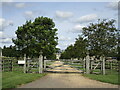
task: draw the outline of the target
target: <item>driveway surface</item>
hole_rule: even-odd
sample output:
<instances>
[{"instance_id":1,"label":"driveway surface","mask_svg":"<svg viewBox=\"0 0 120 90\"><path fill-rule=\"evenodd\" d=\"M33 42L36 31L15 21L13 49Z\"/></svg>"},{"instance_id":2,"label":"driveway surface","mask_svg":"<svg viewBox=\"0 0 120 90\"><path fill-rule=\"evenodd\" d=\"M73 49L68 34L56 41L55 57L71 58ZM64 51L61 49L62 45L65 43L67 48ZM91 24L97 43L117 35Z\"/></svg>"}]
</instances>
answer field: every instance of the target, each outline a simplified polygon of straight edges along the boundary
<instances>
[{"instance_id":1,"label":"driveway surface","mask_svg":"<svg viewBox=\"0 0 120 90\"><path fill-rule=\"evenodd\" d=\"M81 71L78 70L74 68L72 68L68 65L64 65L63 62L57 61L52 64L52 65L54 68L48 71L59 72L79 72L77 73L50 73L47 75L30 83L23 85L22 85L18 88L118 88L118 85L115 85L101 82L94 80L88 79L90 78L85 77L80 74Z\"/></svg>"}]
</instances>

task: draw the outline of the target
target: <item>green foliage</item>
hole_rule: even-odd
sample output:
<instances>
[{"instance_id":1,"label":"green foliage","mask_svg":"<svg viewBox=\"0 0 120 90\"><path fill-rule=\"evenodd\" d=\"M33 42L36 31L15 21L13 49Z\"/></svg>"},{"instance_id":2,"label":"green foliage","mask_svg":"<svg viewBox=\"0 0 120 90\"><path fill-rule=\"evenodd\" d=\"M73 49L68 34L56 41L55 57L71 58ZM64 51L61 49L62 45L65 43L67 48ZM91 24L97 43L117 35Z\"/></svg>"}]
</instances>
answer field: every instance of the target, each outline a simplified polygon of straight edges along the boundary
<instances>
[{"instance_id":1,"label":"green foliage","mask_svg":"<svg viewBox=\"0 0 120 90\"><path fill-rule=\"evenodd\" d=\"M63 53L62 52L61 58L67 58L65 59L72 58L82 58L86 56L86 52L89 51L90 55L93 56L93 55L95 56L99 56L103 55L111 57L118 57L119 49L118 40L119 40L118 38L119 34L119 30L116 29L115 24L115 20L107 20L105 19L101 20L99 18L97 23L90 23L90 25L86 27L83 28L82 36L79 35L79 36L76 40L74 45L71 45L67 47Z\"/></svg>"},{"instance_id":2,"label":"green foliage","mask_svg":"<svg viewBox=\"0 0 120 90\"><path fill-rule=\"evenodd\" d=\"M2 50L2 55L8 57L20 57L21 53L20 55L20 52L16 50L15 46L10 45L9 47L4 46Z\"/></svg>"},{"instance_id":3,"label":"green foliage","mask_svg":"<svg viewBox=\"0 0 120 90\"><path fill-rule=\"evenodd\" d=\"M35 80L41 77L47 75L45 73L41 74L35 74L29 73L25 74L27 73L15 72L3 72L2 75L2 88L5 88L3 89L8 88L15 88L19 85L27 83Z\"/></svg>"},{"instance_id":4,"label":"green foliage","mask_svg":"<svg viewBox=\"0 0 120 90\"><path fill-rule=\"evenodd\" d=\"M74 48L74 51L76 56L74 57L79 58L84 58L86 56L87 48L88 44L87 46L87 40L82 38L80 35L78 38L77 37L74 45L75 50Z\"/></svg>"},{"instance_id":5,"label":"green foliage","mask_svg":"<svg viewBox=\"0 0 120 90\"><path fill-rule=\"evenodd\" d=\"M32 22L33 21L25 21L27 22L23 25L19 27L18 28L16 32L17 36L17 39L13 39L13 41L17 48L19 48L22 52L27 54L27 55L32 57L35 56L39 56L41 50L43 52L43 56L47 56L48 59L49 55L53 55L53 54L56 50L56 48L55 48L58 43L57 42L58 37L57 36L57 28L56 30L54 22L52 21L53 20L47 17L39 17L37 18Z\"/></svg>"},{"instance_id":6,"label":"green foliage","mask_svg":"<svg viewBox=\"0 0 120 90\"><path fill-rule=\"evenodd\" d=\"M65 59L76 58L82 58L86 56L87 47L86 49L87 45L87 40L82 38L80 35L78 38L77 37L74 45L72 45L68 46L66 50L61 54L61 58Z\"/></svg>"},{"instance_id":7,"label":"green foliage","mask_svg":"<svg viewBox=\"0 0 120 90\"><path fill-rule=\"evenodd\" d=\"M116 49L117 45L117 31L118 31L115 26L115 20L109 20L103 19L105 20L98 20L98 22L93 24L94 23L89 23L91 24L87 27L84 27L83 29L83 33L84 37L88 40L88 43L89 47L88 47L90 51L90 54L95 55L100 55L98 56L102 55L106 55L106 57L109 53L109 56L111 52L116 51L113 49Z\"/></svg>"},{"instance_id":8,"label":"green foliage","mask_svg":"<svg viewBox=\"0 0 120 90\"><path fill-rule=\"evenodd\" d=\"M75 46L72 45L68 46L66 50L62 53L60 58L65 59L69 59L74 57L74 47Z\"/></svg>"}]
</instances>

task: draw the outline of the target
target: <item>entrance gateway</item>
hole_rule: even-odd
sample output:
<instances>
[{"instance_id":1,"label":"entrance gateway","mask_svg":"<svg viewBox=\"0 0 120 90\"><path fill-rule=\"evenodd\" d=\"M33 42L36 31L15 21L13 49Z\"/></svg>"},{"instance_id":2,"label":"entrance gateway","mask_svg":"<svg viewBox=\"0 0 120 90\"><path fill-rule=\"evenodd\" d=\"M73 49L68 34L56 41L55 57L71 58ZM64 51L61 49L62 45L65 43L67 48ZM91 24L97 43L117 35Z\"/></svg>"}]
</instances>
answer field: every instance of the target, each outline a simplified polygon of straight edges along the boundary
<instances>
[{"instance_id":1,"label":"entrance gateway","mask_svg":"<svg viewBox=\"0 0 120 90\"><path fill-rule=\"evenodd\" d=\"M103 57L101 57L98 59L94 57L90 57L88 54L84 59L76 60L70 59L66 60L68 59L51 60L43 60L43 56L41 55L38 57L40 58L26 59L26 55L24 55L24 63L25 61L24 68L24 73L30 72L33 73L37 73L35 72L40 73L47 72L62 73L86 73L88 74L93 72L93 70L97 69L95 68L100 69L100 72L97 73L105 74L105 58Z\"/></svg>"}]
</instances>

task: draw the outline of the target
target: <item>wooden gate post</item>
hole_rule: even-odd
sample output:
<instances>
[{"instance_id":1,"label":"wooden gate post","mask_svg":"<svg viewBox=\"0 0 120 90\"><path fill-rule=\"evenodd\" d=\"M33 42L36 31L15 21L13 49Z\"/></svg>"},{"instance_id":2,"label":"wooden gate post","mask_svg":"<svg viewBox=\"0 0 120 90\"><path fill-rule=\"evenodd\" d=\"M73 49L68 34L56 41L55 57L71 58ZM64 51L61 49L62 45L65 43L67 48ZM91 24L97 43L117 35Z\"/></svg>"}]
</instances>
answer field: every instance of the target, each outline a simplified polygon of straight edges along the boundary
<instances>
[{"instance_id":1,"label":"wooden gate post","mask_svg":"<svg viewBox=\"0 0 120 90\"><path fill-rule=\"evenodd\" d=\"M101 56L100 59L101 63L102 61L101 66L101 70L103 75L105 75L105 57Z\"/></svg>"},{"instance_id":2,"label":"wooden gate post","mask_svg":"<svg viewBox=\"0 0 120 90\"><path fill-rule=\"evenodd\" d=\"M86 59L86 74L89 74L90 72L90 68L89 70L90 64L90 59L89 54L87 54Z\"/></svg>"},{"instance_id":3,"label":"wooden gate post","mask_svg":"<svg viewBox=\"0 0 120 90\"><path fill-rule=\"evenodd\" d=\"M0 72L2 72L2 48L0 51Z\"/></svg>"},{"instance_id":4,"label":"wooden gate post","mask_svg":"<svg viewBox=\"0 0 120 90\"><path fill-rule=\"evenodd\" d=\"M43 73L43 58L42 54L40 54L39 59L39 73Z\"/></svg>"},{"instance_id":5,"label":"wooden gate post","mask_svg":"<svg viewBox=\"0 0 120 90\"><path fill-rule=\"evenodd\" d=\"M46 60L44 60L44 71L46 71Z\"/></svg>"},{"instance_id":6,"label":"wooden gate post","mask_svg":"<svg viewBox=\"0 0 120 90\"><path fill-rule=\"evenodd\" d=\"M90 66L91 71L90 71L92 74L93 70L93 66L94 62L92 61L94 61L94 57L91 57Z\"/></svg>"},{"instance_id":7,"label":"wooden gate post","mask_svg":"<svg viewBox=\"0 0 120 90\"><path fill-rule=\"evenodd\" d=\"M24 73L26 73L26 54L24 54L24 62L25 60L24 67Z\"/></svg>"},{"instance_id":8,"label":"wooden gate post","mask_svg":"<svg viewBox=\"0 0 120 90\"><path fill-rule=\"evenodd\" d=\"M29 72L30 68L30 62L31 61L27 60L27 72Z\"/></svg>"},{"instance_id":9,"label":"wooden gate post","mask_svg":"<svg viewBox=\"0 0 120 90\"><path fill-rule=\"evenodd\" d=\"M102 74L105 75L105 57L103 57L102 60L103 64L102 65L103 67Z\"/></svg>"},{"instance_id":10,"label":"wooden gate post","mask_svg":"<svg viewBox=\"0 0 120 90\"><path fill-rule=\"evenodd\" d=\"M85 74L85 57L83 60L83 71Z\"/></svg>"},{"instance_id":11,"label":"wooden gate post","mask_svg":"<svg viewBox=\"0 0 120 90\"><path fill-rule=\"evenodd\" d=\"M110 68L112 71L112 60L110 63Z\"/></svg>"}]
</instances>

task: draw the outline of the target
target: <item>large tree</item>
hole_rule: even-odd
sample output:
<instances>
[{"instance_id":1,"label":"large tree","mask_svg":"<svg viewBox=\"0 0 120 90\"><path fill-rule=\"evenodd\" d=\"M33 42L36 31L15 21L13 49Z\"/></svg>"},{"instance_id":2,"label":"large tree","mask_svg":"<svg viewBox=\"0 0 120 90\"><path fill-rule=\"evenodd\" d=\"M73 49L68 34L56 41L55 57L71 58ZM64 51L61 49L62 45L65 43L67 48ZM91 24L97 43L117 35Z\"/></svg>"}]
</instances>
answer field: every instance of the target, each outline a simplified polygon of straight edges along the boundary
<instances>
[{"instance_id":1,"label":"large tree","mask_svg":"<svg viewBox=\"0 0 120 90\"><path fill-rule=\"evenodd\" d=\"M88 47L89 45L88 49L90 50L90 54L94 55L98 55L99 56L104 55L106 56L117 47L117 31L118 31L115 26L115 20L107 20L105 19L101 20L99 19L97 23L90 23L90 25L86 27L83 28L83 33L84 37L88 40Z\"/></svg>"},{"instance_id":2,"label":"large tree","mask_svg":"<svg viewBox=\"0 0 120 90\"><path fill-rule=\"evenodd\" d=\"M39 56L39 55L41 51L43 52L43 56L47 56L48 58L54 53L56 49L56 45L58 44L57 41L58 37L57 36L57 29L55 28L55 24L52 19L51 19L47 17L40 17L36 18L32 23L31 19L30 21L25 21L27 22L23 25L18 27L17 32L16 30L17 38L15 39L13 39L13 41L17 48L22 51L22 52L27 54L27 55L32 57L35 56Z\"/></svg>"}]
</instances>

